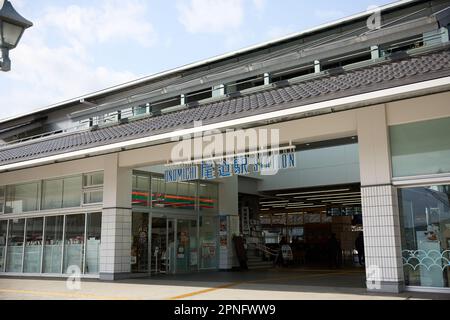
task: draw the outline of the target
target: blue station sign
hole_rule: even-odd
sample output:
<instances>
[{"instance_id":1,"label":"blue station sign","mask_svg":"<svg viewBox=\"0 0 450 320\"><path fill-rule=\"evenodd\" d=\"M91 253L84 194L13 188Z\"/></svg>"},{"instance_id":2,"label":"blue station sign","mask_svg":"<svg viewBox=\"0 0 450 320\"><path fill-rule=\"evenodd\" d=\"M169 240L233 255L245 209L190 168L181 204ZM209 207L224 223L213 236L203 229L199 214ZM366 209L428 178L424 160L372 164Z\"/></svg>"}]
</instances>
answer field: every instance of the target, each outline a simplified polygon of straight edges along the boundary
<instances>
[{"instance_id":1,"label":"blue station sign","mask_svg":"<svg viewBox=\"0 0 450 320\"><path fill-rule=\"evenodd\" d=\"M234 175L248 175L254 173L258 173L266 175L275 175L278 171L296 167L296 156L295 152L289 152L280 154L267 156L253 155L240 156L218 161L208 160L210 161L203 161L199 164L182 166L165 170L164 175L166 183L200 180L211 180L230 177Z\"/></svg>"}]
</instances>

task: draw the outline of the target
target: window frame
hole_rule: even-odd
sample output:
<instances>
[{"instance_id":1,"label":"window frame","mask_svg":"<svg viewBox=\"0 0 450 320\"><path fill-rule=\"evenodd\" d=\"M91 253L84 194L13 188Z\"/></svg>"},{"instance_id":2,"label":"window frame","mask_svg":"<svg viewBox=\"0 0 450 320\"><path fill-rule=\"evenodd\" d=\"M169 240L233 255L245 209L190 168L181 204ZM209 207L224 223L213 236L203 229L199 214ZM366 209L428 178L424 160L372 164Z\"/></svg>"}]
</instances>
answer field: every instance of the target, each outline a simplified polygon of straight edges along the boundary
<instances>
[{"instance_id":1,"label":"window frame","mask_svg":"<svg viewBox=\"0 0 450 320\"><path fill-rule=\"evenodd\" d=\"M6 200L6 186L0 186L0 215L5 214Z\"/></svg>"},{"instance_id":2,"label":"window frame","mask_svg":"<svg viewBox=\"0 0 450 320\"><path fill-rule=\"evenodd\" d=\"M67 230L66 225L68 216L73 216L80 215L84 217L83 256L83 263L81 267L81 274L90 277L94 276L99 276L100 270L96 273L89 273L85 271L86 249L87 243L88 217L92 214L100 214L100 246L102 242L102 233L101 233L103 214L102 210L94 210L92 211L86 211L63 214L65 213L56 213L47 215L5 219L0 220L6 222L6 239L3 261L3 267L0 271L0 274L11 274L32 275L36 273L24 273L25 259L25 252L27 232L27 227L28 221L33 219L42 218L42 232L41 251L39 271L39 275L54 275L63 277L67 275L64 269L64 265L65 261L64 257L66 248ZM47 235L47 230L46 226L48 218L63 217L62 227L61 250L61 265L60 272L56 273L44 273L44 263L45 243ZM24 220L24 227L22 249L22 261L21 272L7 272L8 252L11 230L11 220ZM100 260L100 252L98 258Z\"/></svg>"},{"instance_id":3,"label":"window frame","mask_svg":"<svg viewBox=\"0 0 450 320\"><path fill-rule=\"evenodd\" d=\"M5 190L4 213L6 215L16 215L29 214L38 212L42 210L41 208L42 204L41 202L42 188L42 180L31 180L33 181L23 182L24 183L11 184L4 186ZM36 206L36 210L27 211L15 212L6 212L7 205L8 199L8 188L14 187L14 198L16 193L15 190L17 186L29 185L33 184L36 184L38 189L37 191Z\"/></svg>"}]
</instances>

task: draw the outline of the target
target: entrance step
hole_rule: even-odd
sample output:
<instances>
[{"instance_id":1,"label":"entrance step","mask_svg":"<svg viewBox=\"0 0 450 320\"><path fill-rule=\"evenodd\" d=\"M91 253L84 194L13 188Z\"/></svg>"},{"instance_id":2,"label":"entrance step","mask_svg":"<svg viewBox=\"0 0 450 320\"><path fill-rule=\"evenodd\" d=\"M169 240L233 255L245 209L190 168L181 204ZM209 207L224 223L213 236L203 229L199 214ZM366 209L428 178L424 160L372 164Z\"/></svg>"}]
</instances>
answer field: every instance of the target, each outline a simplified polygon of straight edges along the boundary
<instances>
[{"instance_id":1,"label":"entrance step","mask_svg":"<svg viewBox=\"0 0 450 320\"><path fill-rule=\"evenodd\" d=\"M251 253L248 253L247 258L247 263L248 267L250 270L255 269L268 269L273 267L273 261L266 261L260 256L255 255Z\"/></svg>"}]
</instances>

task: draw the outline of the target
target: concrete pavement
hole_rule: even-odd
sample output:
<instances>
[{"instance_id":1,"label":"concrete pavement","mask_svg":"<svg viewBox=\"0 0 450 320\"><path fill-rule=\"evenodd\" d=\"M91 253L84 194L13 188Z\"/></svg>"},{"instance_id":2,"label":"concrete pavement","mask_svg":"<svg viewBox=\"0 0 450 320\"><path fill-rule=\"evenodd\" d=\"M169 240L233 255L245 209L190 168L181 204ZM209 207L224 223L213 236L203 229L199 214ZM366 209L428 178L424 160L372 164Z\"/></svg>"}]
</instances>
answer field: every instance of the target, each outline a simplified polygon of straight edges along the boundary
<instances>
[{"instance_id":1,"label":"concrete pavement","mask_svg":"<svg viewBox=\"0 0 450 320\"><path fill-rule=\"evenodd\" d=\"M376 300L385 299L394 300L417 299L450 299L450 294L431 294L406 292L396 295L392 294L368 293L364 287L364 273L359 270L321 270L274 269L270 270L241 272L211 272L172 276L160 276L149 278L132 279L113 282L103 282L95 280L82 280L80 290L69 290L64 279L50 279L0 278L0 299L5 300L173 300L334 300Z\"/></svg>"}]
</instances>

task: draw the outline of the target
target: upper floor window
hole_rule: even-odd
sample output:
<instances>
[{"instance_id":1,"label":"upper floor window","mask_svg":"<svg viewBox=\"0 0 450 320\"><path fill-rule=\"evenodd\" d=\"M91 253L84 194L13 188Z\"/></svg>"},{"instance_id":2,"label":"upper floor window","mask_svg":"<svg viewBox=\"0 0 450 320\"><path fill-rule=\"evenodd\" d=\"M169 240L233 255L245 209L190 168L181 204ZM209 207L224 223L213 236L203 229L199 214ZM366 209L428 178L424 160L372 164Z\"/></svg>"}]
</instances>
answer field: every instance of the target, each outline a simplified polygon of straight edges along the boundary
<instances>
[{"instance_id":1,"label":"upper floor window","mask_svg":"<svg viewBox=\"0 0 450 320\"><path fill-rule=\"evenodd\" d=\"M0 186L0 213L3 213L4 209L5 199L5 188Z\"/></svg>"},{"instance_id":2,"label":"upper floor window","mask_svg":"<svg viewBox=\"0 0 450 320\"><path fill-rule=\"evenodd\" d=\"M228 84L226 89L227 93L231 93L238 92L255 87L261 86L264 85L264 78L263 74L258 76L251 77L244 79L242 79L234 83Z\"/></svg>"},{"instance_id":3,"label":"upper floor window","mask_svg":"<svg viewBox=\"0 0 450 320\"><path fill-rule=\"evenodd\" d=\"M42 210L51 210L65 208L76 208L86 204L100 204L103 200L103 172L96 172L87 174L39 181L14 185L0 186L0 213L11 214L17 214L37 211Z\"/></svg>"},{"instance_id":4,"label":"upper floor window","mask_svg":"<svg viewBox=\"0 0 450 320\"><path fill-rule=\"evenodd\" d=\"M79 207L81 203L81 175L77 176L60 179L49 180L43 181L42 208L43 210L52 209L62 208Z\"/></svg>"},{"instance_id":5,"label":"upper floor window","mask_svg":"<svg viewBox=\"0 0 450 320\"><path fill-rule=\"evenodd\" d=\"M97 204L103 202L103 190L104 176L103 172L95 172L93 173L88 173L83 175L83 204Z\"/></svg>"},{"instance_id":6,"label":"upper floor window","mask_svg":"<svg viewBox=\"0 0 450 320\"><path fill-rule=\"evenodd\" d=\"M83 175L83 187L91 187L102 186L104 182L104 177L103 172L95 172L93 173L88 173Z\"/></svg>"},{"instance_id":7,"label":"upper floor window","mask_svg":"<svg viewBox=\"0 0 450 320\"><path fill-rule=\"evenodd\" d=\"M189 103L203 100L211 98L213 94L212 93L212 88L206 88L201 90L193 92L190 93L185 96L185 103Z\"/></svg>"},{"instance_id":8,"label":"upper floor window","mask_svg":"<svg viewBox=\"0 0 450 320\"><path fill-rule=\"evenodd\" d=\"M390 140L392 163L393 177L400 177L415 176L424 175L450 173L450 118L442 118L440 119L390 126Z\"/></svg>"},{"instance_id":9,"label":"upper floor window","mask_svg":"<svg viewBox=\"0 0 450 320\"><path fill-rule=\"evenodd\" d=\"M5 213L16 213L37 211L39 208L39 201L40 183L38 182L29 183L16 185L6 186L6 202Z\"/></svg>"}]
</instances>

